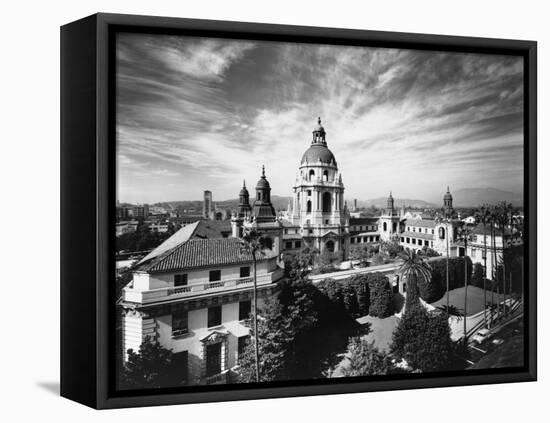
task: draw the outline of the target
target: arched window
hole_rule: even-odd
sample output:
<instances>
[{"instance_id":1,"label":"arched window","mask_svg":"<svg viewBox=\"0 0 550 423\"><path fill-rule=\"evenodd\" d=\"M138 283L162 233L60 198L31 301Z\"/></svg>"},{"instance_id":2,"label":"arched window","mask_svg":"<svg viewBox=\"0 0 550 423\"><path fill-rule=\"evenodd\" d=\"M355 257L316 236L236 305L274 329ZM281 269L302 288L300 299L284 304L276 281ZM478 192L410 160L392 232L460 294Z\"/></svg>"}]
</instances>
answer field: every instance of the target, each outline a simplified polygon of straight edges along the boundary
<instances>
[{"instance_id":1,"label":"arched window","mask_svg":"<svg viewBox=\"0 0 550 423\"><path fill-rule=\"evenodd\" d=\"M395 221L393 224L393 232L397 232L397 224Z\"/></svg>"},{"instance_id":2,"label":"arched window","mask_svg":"<svg viewBox=\"0 0 550 423\"><path fill-rule=\"evenodd\" d=\"M331 206L332 198L330 193L329 192L325 192L322 196L322 212L326 213L331 211Z\"/></svg>"},{"instance_id":3,"label":"arched window","mask_svg":"<svg viewBox=\"0 0 550 423\"><path fill-rule=\"evenodd\" d=\"M311 213L312 209L312 205L311 200L308 200L307 203L307 213Z\"/></svg>"},{"instance_id":4,"label":"arched window","mask_svg":"<svg viewBox=\"0 0 550 423\"><path fill-rule=\"evenodd\" d=\"M315 172L312 168L309 172L309 179L310 181L313 180L315 173Z\"/></svg>"},{"instance_id":5,"label":"arched window","mask_svg":"<svg viewBox=\"0 0 550 423\"><path fill-rule=\"evenodd\" d=\"M386 232L387 230L387 224L385 221L383 224L383 231Z\"/></svg>"},{"instance_id":6,"label":"arched window","mask_svg":"<svg viewBox=\"0 0 550 423\"><path fill-rule=\"evenodd\" d=\"M445 229L442 227L440 227L439 230L439 238L441 239L445 239Z\"/></svg>"},{"instance_id":7,"label":"arched window","mask_svg":"<svg viewBox=\"0 0 550 423\"><path fill-rule=\"evenodd\" d=\"M328 170L324 170L323 173L323 179L324 181L328 181Z\"/></svg>"},{"instance_id":8,"label":"arched window","mask_svg":"<svg viewBox=\"0 0 550 423\"><path fill-rule=\"evenodd\" d=\"M257 200L260 200L261 198L261 193L259 192L257 192Z\"/></svg>"}]
</instances>

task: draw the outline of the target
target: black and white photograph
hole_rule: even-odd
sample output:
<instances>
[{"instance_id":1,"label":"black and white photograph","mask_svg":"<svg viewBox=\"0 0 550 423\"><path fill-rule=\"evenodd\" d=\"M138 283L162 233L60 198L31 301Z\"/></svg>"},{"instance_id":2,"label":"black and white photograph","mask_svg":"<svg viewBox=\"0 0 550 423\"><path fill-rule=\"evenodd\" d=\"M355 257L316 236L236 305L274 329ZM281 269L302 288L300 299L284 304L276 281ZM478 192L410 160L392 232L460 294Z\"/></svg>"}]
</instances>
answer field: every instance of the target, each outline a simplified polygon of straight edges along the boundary
<instances>
[{"instance_id":1,"label":"black and white photograph","mask_svg":"<svg viewBox=\"0 0 550 423\"><path fill-rule=\"evenodd\" d=\"M526 241L524 205L524 57L507 55L119 32L116 37L116 228L116 296L116 383L119 390L349 378L407 377L422 374L520 368L525 365L524 302L524 245Z\"/></svg>"}]
</instances>

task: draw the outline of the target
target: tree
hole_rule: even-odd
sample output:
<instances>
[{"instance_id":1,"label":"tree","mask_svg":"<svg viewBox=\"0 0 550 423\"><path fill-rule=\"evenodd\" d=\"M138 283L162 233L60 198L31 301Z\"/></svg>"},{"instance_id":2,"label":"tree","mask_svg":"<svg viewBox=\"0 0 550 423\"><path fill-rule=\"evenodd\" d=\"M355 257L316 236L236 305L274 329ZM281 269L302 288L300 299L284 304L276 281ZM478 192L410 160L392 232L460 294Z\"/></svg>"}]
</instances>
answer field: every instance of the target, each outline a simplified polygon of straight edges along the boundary
<instances>
[{"instance_id":1,"label":"tree","mask_svg":"<svg viewBox=\"0 0 550 423\"><path fill-rule=\"evenodd\" d=\"M393 292L388 279L383 273L372 273L368 275L369 297L370 305L367 313L371 316L381 318L385 318L393 314Z\"/></svg>"},{"instance_id":2,"label":"tree","mask_svg":"<svg viewBox=\"0 0 550 423\"><path fill-rule=\"evenodd\" d=\"M394 238L388 241L382 241L380 244L380 251L382 252L390 258L394 258L398 256L403 250L402 246L399 243L398 238Z\"/></svg>"},{"instance_id":3,"label":"tree","mask_svg":"<svg viewBox=\"0 0 550 423\"><path fill-rule=\"evenodd\" d=\"M390 357L380 351L374 345L374 341L370 342L363 338L359 337L351 337L348 346L348 364L343 370L343 375L349 377L360 376L383 375L390 373L394 367L391 361Z\"/></svg>"},{"instance_id":4,"label":"tree","mask_svg":"<svg viewBox=\"0 0 550 423\"><path fill-rule=\"evenodd\" d=\"M460 230L459 238L463 241L464 245L464 310L463 312L465 317L467 314L468 286L469 278L471 275L471 269L472 268L468 269L468 252L467 248L468 246L468 242L471 238L471 231L465 224ZM467 321L464 317L463 322L463 333L464 347L467 348Z\"/></svg>"},{"instance_id":5,"label":"tree","mask_svg":"<svg viewBox=\"0 0 550 423\"><path fill-rule=\"evenodd\" d=\"M403 359L413 368L423 372L436 371L448 369L452 354L452 345L448 320L444 313L436 312L429 312L420 304L416 303L406 309L402 318L393 333L390 351L396 358Z\"/></svg>"},{"instance_id":6,"label":"tree","mask_svg":"<svg viewBox=\"0 0 550 423\"><path fill-rule=\"evenodd\" d=\"M402 251L399 256L403 261L403 262L398 271L402 278L406 278L407 283L406 296L406 308L418 302L419 302L419 284L421 280L426 281L430 280L430 273L431 267L423 258L414 251L410 250Z\"/></svg>"},{"instance_id":7,"label":"tree","mask_svg":"<svg viewBox=\"0 0 550 423\"><path fill-rule=\"evenodd\" d=\"M282 311L283 307L277 297L268 297L265 302L262 313L262 318L254 328L251 336L259 342L248 342L243 353L239 358L239 367L237 371L238 381L246 383L253 382L261 382L285 379L289 376L285 372L285 360L289 343L292 341L294 336L290 325L287 318L282 315ZM261 357L261 361L257 361L257 357Z\"/></svg>"},{"instance_id":8,"label":"tree","mask_svg":"<svg viewBox=\"0 0 550 423\"><path fill-rule=\"evenodd\" d=\"M487 315L486 311L487 307L487 224L490 223L490 210L488 205L484 205L479 207L475 214L476 221L480 222L483 226L483 279L484 301L484 326L487 327Z\"/></svg>"},{"instance_id":9,"label":"tree","mask_svg":"<svg viewBox=\"0 0 550 423\"><path fill-rule=\"evenodd\" d=\"M475 286L483 289L485 288L484 273L484 268L482 264L480 263L474 263L473 266L473 271L471 280L471 284ZM486 305L486 300L485 303Z\"/></svg>"},{"instance_id":10,"label":"tree","mask_svg":"<svg viewBox=\"0 0 550 423\"><path fill-rule=\"evenodd\" d=\"M271 238L263 236L253 229L245 228L241 242L241 252L251 256L253 264L253 299L252 303L253 329L254 339L255 359L256 381L260 382L259 365L258 329L257 326L258 322L257 299L257 258L264 254L264 250L267 249L271 250L272 246L272 242Z\"/></svg>"},{"instance_id":11,"label":"tree","mask_svg":"<svg viewBox=\"0 0 550 423\"><path fill-rule=\"evenodd\" d=\"M157 342L147 338L140 346L138 353L131 349L127 350L128 358L122 369L120 380L121 389L132 389L155 388L174 386L178 386L177 374L172 367L172 359L173 355L172 351L164 348ZM183 382L183 379L178 382Z\"/></svg>"}]
</instances>

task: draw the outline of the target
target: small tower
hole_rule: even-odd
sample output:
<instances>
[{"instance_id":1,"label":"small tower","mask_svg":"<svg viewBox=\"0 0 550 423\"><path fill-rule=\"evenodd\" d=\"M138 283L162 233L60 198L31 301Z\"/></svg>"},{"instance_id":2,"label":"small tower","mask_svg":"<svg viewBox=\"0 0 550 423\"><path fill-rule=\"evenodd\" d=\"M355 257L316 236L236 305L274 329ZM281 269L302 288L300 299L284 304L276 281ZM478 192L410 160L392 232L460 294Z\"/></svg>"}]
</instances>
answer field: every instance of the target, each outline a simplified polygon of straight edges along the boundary
<instances>
[{"instance_id":1,"label":"small tower","mask_svg":"<svg viewBox=\"0 0 550 423\"><path fill-rule=\"evenodd\" d=\"M444 213L447 218L451 218L453 214L454 211L453 206L453 198L450 192L449 187L448 185L447 187L447 191L444 196L443 199L443 205Z\"/></svg>"},{"instance_id":2,"label":"small tower","mask_svg":"<svg viewBox=\"0 0 550 423\"><path fill-rule=\"evenodd\" d=\"M256 186L256 197L252 209L252 214L257 222L270 222L275 221L276 215L270 199L270 192L271 190L270 185L265 176L265 167L262 165L262 175Z\"/></svg>"},{"instance_id":3,"label":"small tower","mask_svg":"<svg viewBox=\"0 0 550 423\"><path fill-rule=\"evenodd\" d=\"M399 231L399 227L400 217L398 212L395 207L394 199L391 190L389 196L387 199L387 207L383 212L379 220L379 225L380 239L384 241L388 241L392 239L395 235L398 235Z\"/></svg>"},{"instance_id":4,"label":"small tower","mask_svg":"<svg viewBox=\"0 0 550 423\"><path fill-rule=\"evenodd\" d=\"M243 181L243 185L239 193L239 197L238 216L242 218L246 218L250 217L251 212L251 208L249 200L249 193L246 187L245 179Z\"/></svg>"}]
</instances>

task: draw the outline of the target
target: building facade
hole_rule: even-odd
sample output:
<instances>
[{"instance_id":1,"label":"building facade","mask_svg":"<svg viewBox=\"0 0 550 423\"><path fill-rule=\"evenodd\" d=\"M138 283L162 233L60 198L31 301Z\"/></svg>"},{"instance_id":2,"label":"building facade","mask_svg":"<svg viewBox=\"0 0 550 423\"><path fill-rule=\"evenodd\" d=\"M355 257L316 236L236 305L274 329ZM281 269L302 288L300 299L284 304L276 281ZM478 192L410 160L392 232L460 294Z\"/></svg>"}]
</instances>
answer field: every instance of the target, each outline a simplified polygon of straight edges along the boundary
<instances>
[{"instance_id":1,"label":"building facade","mask_svg":"<svg viewBox=\"0 0 550 423\"><path fill-rule=\"evenodd\" d=\"M123 360L127 359L128 348L137 351L142 342L156 341L165 348L172 350L175 360L181 363L181 379L190 384L227 383L231 369L235 367L250 335L248 320L251 307L253 281L252 276L252 256L241 252L239 239L234 238L190 239L177 233L138 263L134 269L132 282L124 288L120 302L122 309L122 336ZM275 253L267 251L257 255L257 283L260 301L267 295L272 295L278 282L284 276Z\"/></svg>"}]
</instances>

